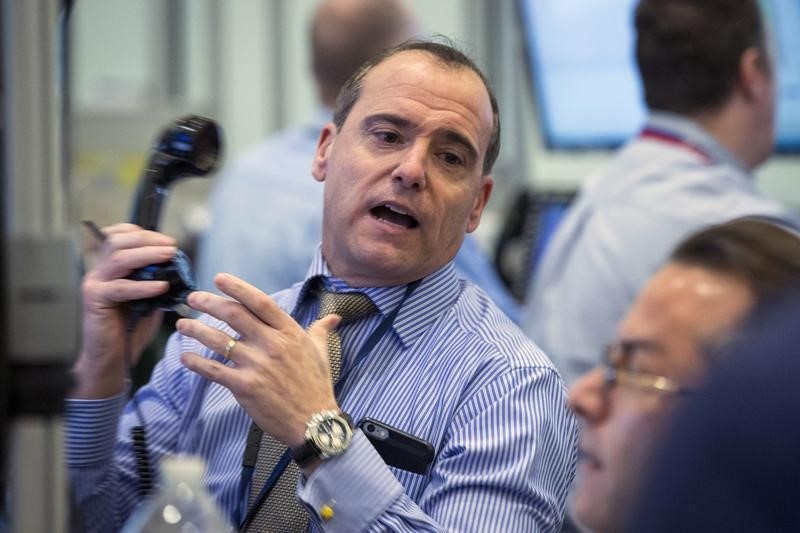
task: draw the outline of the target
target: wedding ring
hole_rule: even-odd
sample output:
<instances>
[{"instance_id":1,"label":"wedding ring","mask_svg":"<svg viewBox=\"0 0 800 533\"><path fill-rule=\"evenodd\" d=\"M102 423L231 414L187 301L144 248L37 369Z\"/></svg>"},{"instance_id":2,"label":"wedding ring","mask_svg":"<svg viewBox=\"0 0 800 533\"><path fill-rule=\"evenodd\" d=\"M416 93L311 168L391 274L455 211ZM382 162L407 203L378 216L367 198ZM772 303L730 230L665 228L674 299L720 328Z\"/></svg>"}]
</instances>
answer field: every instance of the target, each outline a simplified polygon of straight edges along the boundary
<instances>
[{"instance_id":1,"label":"wedding ring","mask_svg":"<svg viewBox=\"0 0 800 533\"><path fill-rule=\"evenodd\" d=\"M235 339L231 338L227 342L222 353L222 355L226 358L230 358L230 355L234 348L237 342Z\"/></svg>"}]
</instances>

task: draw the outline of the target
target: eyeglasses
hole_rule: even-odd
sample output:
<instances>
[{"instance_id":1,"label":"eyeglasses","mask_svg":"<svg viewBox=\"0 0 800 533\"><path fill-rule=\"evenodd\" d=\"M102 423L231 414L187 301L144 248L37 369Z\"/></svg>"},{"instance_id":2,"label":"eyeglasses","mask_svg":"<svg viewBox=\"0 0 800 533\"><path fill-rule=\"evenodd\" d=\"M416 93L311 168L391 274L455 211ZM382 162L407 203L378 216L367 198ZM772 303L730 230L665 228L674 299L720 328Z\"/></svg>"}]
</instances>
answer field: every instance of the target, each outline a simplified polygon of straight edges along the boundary
<instances>
[{"instance_id":1,"label":"eyeglasses","mask_svg":"<svg viewBox=\"0 0 800 533\"><path fill-rule=\"evenodd\" d=\"M604 369L604 380L607 388L611 388L618 384L656 392L675 395L690 395L696 391L684 387L671 378L663 376L641 372L629 368L631 347L621 344L612 344L607 347L604 353L603 365Z\"/></svg>"}]
</instances>

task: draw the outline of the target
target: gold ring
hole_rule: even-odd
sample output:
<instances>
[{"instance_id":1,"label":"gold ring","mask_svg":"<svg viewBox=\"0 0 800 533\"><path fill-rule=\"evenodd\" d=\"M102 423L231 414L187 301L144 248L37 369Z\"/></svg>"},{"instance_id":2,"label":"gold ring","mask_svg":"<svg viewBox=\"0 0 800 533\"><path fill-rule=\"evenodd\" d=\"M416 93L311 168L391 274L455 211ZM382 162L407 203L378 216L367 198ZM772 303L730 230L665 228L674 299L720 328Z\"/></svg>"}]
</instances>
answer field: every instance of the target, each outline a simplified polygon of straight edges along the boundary
<instances>
[{"instance_id":1,"label":"gold ring","mask_svg":"<svg viewBox=\"0 0 800 533\"><path fill-rule=\"evenodd\" d=\"M237 342L235 339L232 338L227 341L222 354L225 358L229 358L231 353L233 350Z\"/></svg>"}]
</instances>

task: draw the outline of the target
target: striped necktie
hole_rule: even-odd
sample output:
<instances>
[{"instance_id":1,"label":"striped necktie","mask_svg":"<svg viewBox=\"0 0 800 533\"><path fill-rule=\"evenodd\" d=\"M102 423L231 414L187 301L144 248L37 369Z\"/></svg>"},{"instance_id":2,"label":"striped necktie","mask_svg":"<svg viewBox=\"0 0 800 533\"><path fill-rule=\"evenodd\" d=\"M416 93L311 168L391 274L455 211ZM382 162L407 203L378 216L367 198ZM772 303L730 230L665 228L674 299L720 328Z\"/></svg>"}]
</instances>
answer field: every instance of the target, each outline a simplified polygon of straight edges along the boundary
<instances>
[{"instance_id":1,"label":"striped necktie","mask_svg":"<svg viewBox=\"0 0 800 533\"><path fill-rule=\"evenodd\" d=\"M308 527L308 515L297 499L296 494L297 481L300 473L298 466L294 462L290 462L277 480L252 521L244 530L248 532L305 532ZM344 325L377 311L372 301L362 293L337 293L322 291L320 295L320 309L316 320L331 314L341 315L342 319L339 325ZM261 442L248 504L248 508L253 506L261 489L288 448L264 432ZM341 370L341 340L337 331L331 330L327 339L331 376L333 383L337 383Z\"/></svg>"}]
</instances>

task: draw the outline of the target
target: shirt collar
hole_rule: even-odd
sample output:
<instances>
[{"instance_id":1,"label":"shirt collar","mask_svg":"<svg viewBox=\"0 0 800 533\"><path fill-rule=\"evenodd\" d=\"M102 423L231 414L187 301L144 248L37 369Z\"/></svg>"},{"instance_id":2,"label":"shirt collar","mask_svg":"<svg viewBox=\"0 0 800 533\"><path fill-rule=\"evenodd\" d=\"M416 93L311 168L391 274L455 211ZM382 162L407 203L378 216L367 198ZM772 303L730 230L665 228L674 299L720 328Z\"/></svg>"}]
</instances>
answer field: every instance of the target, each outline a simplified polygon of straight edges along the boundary
<instances>
[{"instance_id":1,"label":"shirt collar","mask_svg":"<svg viewBox=\"0 0 800 533\"><path fill-rule=\"evenodd\" d=\"M404 346L408 347L425 331L426 327L455 302L462 289L462 285L457 276L452 260L437 271L424 278L403 305L392 326ZM344 281L333 276L322 254L320 244L300 288L292 315L296 314L309 296L315 292L319 283L327 289L336 292L362 292L370 298L383 316L388 315L401 301L406 291L407 285L383 287L351 287Z\"/></svg>"},{"instance_id":2,"label":"shirt collar","mask_svg":"<svg viewBox=\"0 0 800 533\"><path fill-rule=\"evenodd\" d=\"M694 146L709 157L712 162L719 163L728 163L738 168L743 172L749 175L749 171L735 155L724 147L708 132L696 122L684 116L666 112L651 112L644 127L668 132L680 138L687 143Z\"/></svg>"}]
</instances>

